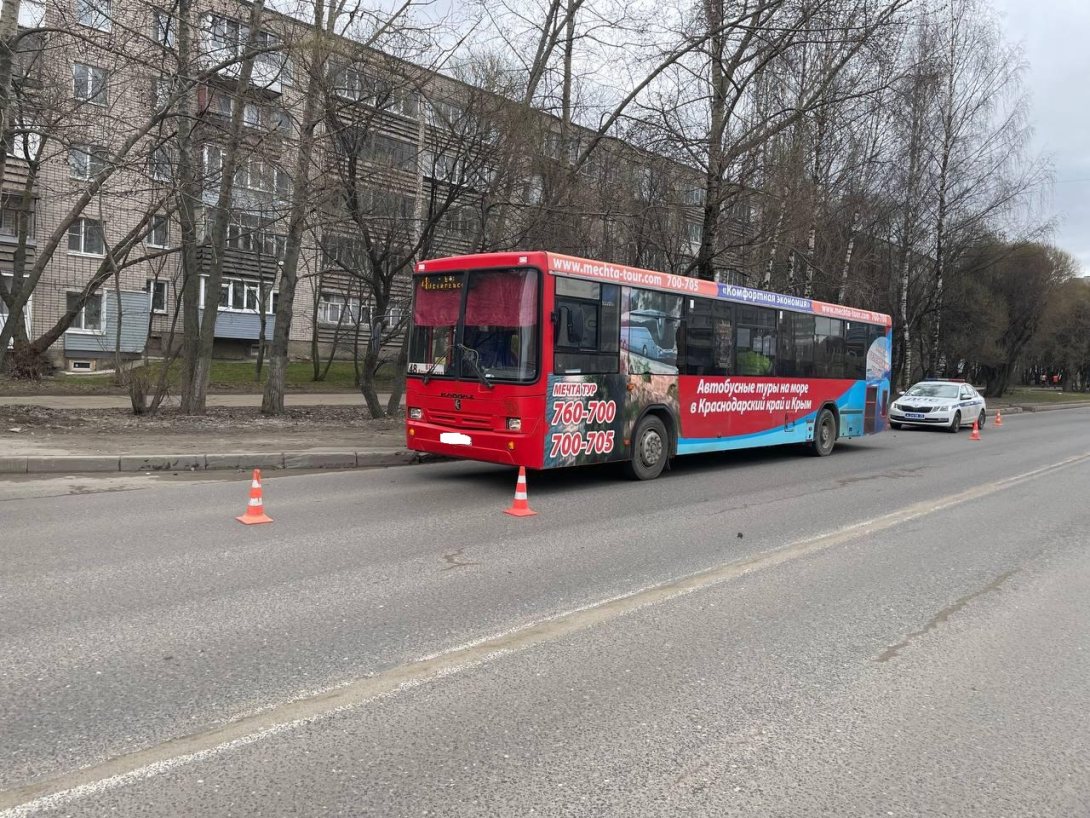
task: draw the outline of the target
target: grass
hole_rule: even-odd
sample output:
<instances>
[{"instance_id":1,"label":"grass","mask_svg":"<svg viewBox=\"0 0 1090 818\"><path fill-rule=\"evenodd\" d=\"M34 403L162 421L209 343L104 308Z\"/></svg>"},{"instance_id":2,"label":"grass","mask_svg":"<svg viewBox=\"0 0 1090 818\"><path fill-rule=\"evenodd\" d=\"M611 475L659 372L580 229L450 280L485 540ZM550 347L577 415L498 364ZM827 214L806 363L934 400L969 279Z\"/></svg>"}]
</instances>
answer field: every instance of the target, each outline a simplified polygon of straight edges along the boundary
<instances>
[{"instance_id":1,"label":"grass","mask_svg":"<svg viewBox=\"0 0 1090 818\"><path fill-rule=\"evenodd\" d=\"M1010 389L998 401L1002 403L1008 403L1013 405L1026 404L1051 404L1071 402L1090 402L1090 393L1080 392L1065 392L1058 389L1035 387L1016 387Z\"/></svg>"},{"instance_id":2,"label":"grass","mask_svg":"<svg viewBox=\"0 0 1090 818\"><path fill-rule=\"evenodd\" d=\"M125 388L116 386L113 374L75 376L62 375L45 378L39 383L0 378L0 395L62 395L125 394ZM289 392L333 392L356 391L352 361L334 361L323 381L313 381L313 366L308 360L288 363L285 380ZM214 360L211 366L209 393L260 393L267 377L268 363L264 365L262 381L255 381L255 365L253 361L228 361ZM377 384L382 392L391 385L392 378L391 366L382 368ZM180 362L175 362L168 377L175 388L181 380L182 368ZM156 378L161 370L162 363L152 362L149 366L152 375Z\"/></svg>"}]
</instances>

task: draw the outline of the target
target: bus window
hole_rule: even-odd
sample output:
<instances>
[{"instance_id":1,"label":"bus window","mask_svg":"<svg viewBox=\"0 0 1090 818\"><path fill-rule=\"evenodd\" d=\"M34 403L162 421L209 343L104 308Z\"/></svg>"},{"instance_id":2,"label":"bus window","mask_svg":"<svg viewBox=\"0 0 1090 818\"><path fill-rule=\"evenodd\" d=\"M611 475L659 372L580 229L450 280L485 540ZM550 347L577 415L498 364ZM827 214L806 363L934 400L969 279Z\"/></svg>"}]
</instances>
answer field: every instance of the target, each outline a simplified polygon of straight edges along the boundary
<instances>
[{"instance_id":1,"label":"bus window","mask_svg":"<svg viewBox=\"0 0 1090 818\"><path fill-rule=\"evenodd\" d=\"M858 322L848 322L845 326L845 334L846 353L845 364L845 377L850 379L859 380L866 377L866 358L869 342L868 325Z\"/></svg>"},{"instance_id":2,"label":"bus window","mask_svg":"<svg viewBox=\"0 0 1090 818\"><path fill-rule=\"evenodd\" d=\"M557 374L614 373L619 372L619 286L557 277L554 319L554 369Z\"/></svg>"},{"instance_id":3,"label":"bus window","mask_svg":"<svg viewBox=\"0 0 1090 818\"><path fill-rule=\"evenodd\" d=\"M734 370L734 352L733 313L731 304L699 298L689 299L679 343L679 363L682 373L692 375L731 375Z\"/></svg>"},{"instance_id":4,"label":"bus window","mask_svg":"<svg viewBox=\"0 0 1090 818\"><path fill-rule=\"evenodd\" d=\"M453 346L456 326L458 322L464 275L459 274L419 276L415 282L412 329L410 337L408 372L418 374L429 373L434 376L452 375L450 351Z\"/></svg>"},{"instance_id":5,"label":"bus window","mask_svg":"<svg viewBox=\"0 0 1090 818\"><path fill-rule=\"evenodd\" d=\"M780 314L779 333L780 345L777 372L782 376L808 378L814 376L814 343L815 321L814 316L783 311Z\"/></svg>"},{"instance_id":6,"label":"bus window","mask_svg":"<svg viewBox=\"0 0 1090 818\"><path fill-rule=\"evenodd\" d=\"M682 333L682 297L671 294L635 288L625 288L625 306L621 318L621 346L626 352L626 359L629 373L677 374L679 363L679 337Z\"/></svg>"},{"instance_id":7,"label":"bus window","mask_svg":"<svg viewBox=\"0 0 1090 818\"><path fill-rule=\"evenodd\" d=\"M776 355L776 312L770 309L745 305L737 308L736 351L736 366L738 375L761 376L771 375L774 371Z\"/></svg>"},{"instance_id":8,"label":"bus window","mask_svg":"<svg viewBox=\"0 0 1090 818\"><path fill-rule=\"evenodd\" d=\"M814 321L815 325L814 346L814 356L815 376L826 378L847 378L846 345L844 334L844 322L836 318L816 317Z\"/></svg>"},{"instance_id":9,"label":"bus window","mask_svg":"<svg viewBox=\"0 0 1090 818\"><path fill-rule=\"evenodd\" d=\"M537 334L538 320L538 272L529 268L498 271L473 271L468 276L462 343L464 349L473 353L473 367L487 378L528 382L536 379L538 370ZM463 363L461 377L467 377L467 367Z\"/></svg>"}]
</instances>

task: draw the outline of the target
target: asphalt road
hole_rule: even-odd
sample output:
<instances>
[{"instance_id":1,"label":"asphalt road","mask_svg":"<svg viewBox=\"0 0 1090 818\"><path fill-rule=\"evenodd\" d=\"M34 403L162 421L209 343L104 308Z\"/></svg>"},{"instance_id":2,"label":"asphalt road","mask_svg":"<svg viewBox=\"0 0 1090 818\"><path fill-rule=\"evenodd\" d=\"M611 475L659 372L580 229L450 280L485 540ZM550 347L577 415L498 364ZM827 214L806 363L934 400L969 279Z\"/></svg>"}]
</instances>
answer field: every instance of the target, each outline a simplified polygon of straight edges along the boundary
<instances>
[{"instance_id":1,"label":"asphalt road","mask_svg":"<svg viewBox=\"0 0 1090 818\"><path fill-rule=\"evenodd\" d=\"M0 815L1010 815L1090 815L1090 509L1090 411L1076 410L1010 418L979 442L930 430L893 433L843 445L830 459L813 459L785 450L684 459L655 483L625 483L612 468L530 475L531 519L506 517L515 479L511 470L457 463L365 472L272 477L265 482L270 526L240 527L248 481L181 477L23 480L0 483Z\"/></svg>"}]
</instances>

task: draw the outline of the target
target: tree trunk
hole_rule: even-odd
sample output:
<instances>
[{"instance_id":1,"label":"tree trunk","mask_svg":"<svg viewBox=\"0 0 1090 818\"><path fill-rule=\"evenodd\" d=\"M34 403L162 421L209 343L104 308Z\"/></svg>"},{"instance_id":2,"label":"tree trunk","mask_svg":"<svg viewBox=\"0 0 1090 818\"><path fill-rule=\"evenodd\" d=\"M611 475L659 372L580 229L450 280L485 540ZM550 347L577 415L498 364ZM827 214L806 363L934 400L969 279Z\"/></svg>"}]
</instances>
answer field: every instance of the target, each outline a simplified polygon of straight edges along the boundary
<instances>
[{"instance_id":1,"label":"tree trunk","mask_svg":"<svg viewBox=\"0 0 1090 818\"><path fill-rule=\"evenodd\" d=\"M305 99L295 163L292 176L293 187L284 262L281 270L279 296L273 342L270 349L269 377L264 390L261 411L264 415L280 415L284 413L285 378L288 356L291 324L298 278L298 267L310 196L310 174L314 148L314 133L319 115L319 98L326 65L326 38L337 17L332 8L327 22L325 0L317 0L314 4L313 30L310 34Z\"/></svg>"},{"instance_id":2,"label":"tree trunk","mask_svg":"<svg viewBox=\"0 0 1090 818\"><path fill-rule=\"evenodd\" d=\"M234 189L234 178L241 152L245 94L250 87L254 61L252 53L256 45L263 14L264 0L256 0L251 8L249 19L249 31L245 47L246 58L242 62L235 88L236 103L231 117L228 140L222 155L219 196L211 214L211 233L208 246L211 257L206 281L204 310L200 320L199 335L194 346L188 349L195 356L187 361L190 377L182 403L182 412L201 415L206 412L207 393L214 345L215 327L218 317L227 235Z\"/></svg>"},{"instance_id":3,"label":"tree trunk","mask_svg":"<svg viewBox=\"0 0 1090 818\"><path fill-rule=\"evenodd\" d=\"M860 213L857 209L853 214L852 220L849 231L849 238L846 249L841 272L840 283L837 299L837 303L844 304L846 299L850 268L852 258L856 239L856 234L859 228Z\"/></svg>"},{"instance_id":4,"label":"tree trunk","mask_svg":"<svg viewBox=\"0 0 1090 818\"><path fill-rule=\"evenodd\" d=\"M405 375L407 364L409 334L406 330L403 337L396 362L394 378L389 399L387 405L387 415L396 416L400 411L400 406L405 384Z\"/></svg>"}]
</instances>

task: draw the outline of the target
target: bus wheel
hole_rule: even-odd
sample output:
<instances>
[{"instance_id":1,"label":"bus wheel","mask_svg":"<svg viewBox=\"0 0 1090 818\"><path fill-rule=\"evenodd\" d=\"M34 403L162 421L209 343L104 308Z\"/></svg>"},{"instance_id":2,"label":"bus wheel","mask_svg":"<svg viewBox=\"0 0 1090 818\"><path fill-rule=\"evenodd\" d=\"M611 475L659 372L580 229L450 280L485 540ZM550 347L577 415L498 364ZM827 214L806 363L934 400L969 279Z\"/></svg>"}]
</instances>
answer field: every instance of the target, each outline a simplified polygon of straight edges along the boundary
<instances>
[{"instance_id":1,"label":"bus wheel","mask_svg":"<svg viewBox=\"0 0 1090 818\"><path fill-rule=\"evenodd\" d=\"M654 415L647 415L638 424L632 443L632 458L626 465L629 476L639 480L649 480L658 477L664 469L669 454L668 447L669 437L662 421Z\"/></svg>"},{"instance_id":2,"label":"bus wheel","mask_svg":"<svg viewBox=\"0 0 1090 818\"><path fill-rule=\"evenodd\" d=\"M822 409L817 416L814 429L814 439L810 448L812 454L819 457L823 457L832 453L836 440L836 424L834 414L827 409Z\"/></svg>"}]
</instances>

